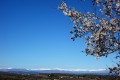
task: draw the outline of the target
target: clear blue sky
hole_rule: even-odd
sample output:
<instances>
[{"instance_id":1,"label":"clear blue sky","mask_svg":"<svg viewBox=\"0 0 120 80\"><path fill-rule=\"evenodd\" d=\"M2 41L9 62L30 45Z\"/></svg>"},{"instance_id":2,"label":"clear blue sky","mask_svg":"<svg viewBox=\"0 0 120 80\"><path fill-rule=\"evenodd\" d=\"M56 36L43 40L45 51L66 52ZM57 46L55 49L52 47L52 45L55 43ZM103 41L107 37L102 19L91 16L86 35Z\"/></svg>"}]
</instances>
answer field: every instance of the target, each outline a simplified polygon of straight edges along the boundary
<instances>
[{"instance_id":1,"label":"clear blue sky","mask_svg":"<svg viewBox=\"0 0 120 80\"><path fill-rule=\"evenodd\" d=\"M98 60L91 56L87 56L80 52L85 49L84 43L84 39L78 39L74 42L70 39L71 35L69 34L69 30L72 29L72 23L70 23L70 21L68 17L64 16L62 12L57 9L58 5L60 5L60 1L58 0L0 0L0 68L6 68L10 67L17 68L58 68L73 69L77 68L84 69L97 69L106 68L106 65L111 66L115 65L112 63L111 58L113 57L106 58L102 58ZM74 0L67 0L68 4L72 6L77 6L77 9L82 11L83 13L84 11L81 6L85 7L87 9L85 10L90 10L90 6L84 3L83 4L75 2Z\"/></svg>"}]
</instances>

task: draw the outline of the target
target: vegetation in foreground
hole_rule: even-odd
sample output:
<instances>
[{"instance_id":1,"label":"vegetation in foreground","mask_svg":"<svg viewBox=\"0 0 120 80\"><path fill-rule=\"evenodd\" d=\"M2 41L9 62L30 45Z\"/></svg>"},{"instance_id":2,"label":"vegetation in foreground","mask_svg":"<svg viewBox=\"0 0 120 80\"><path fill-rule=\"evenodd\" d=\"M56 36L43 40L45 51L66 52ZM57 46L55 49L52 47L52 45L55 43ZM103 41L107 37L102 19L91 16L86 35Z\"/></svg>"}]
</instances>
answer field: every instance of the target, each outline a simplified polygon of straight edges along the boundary
<instances>
[{"instance_id":1,"label":"vegetation in foreground","mask_svg":"<svg viewBox=\"0 0 120 80\"><path fill-rule=\"evenodd\" d=\"M0 72L0 80L120 80L120 77L116 76L101 75L82 75L68 74L60 74L56 73L50 74L20 74L10 73L4 72Z\"/></svg>"}]
</instances>

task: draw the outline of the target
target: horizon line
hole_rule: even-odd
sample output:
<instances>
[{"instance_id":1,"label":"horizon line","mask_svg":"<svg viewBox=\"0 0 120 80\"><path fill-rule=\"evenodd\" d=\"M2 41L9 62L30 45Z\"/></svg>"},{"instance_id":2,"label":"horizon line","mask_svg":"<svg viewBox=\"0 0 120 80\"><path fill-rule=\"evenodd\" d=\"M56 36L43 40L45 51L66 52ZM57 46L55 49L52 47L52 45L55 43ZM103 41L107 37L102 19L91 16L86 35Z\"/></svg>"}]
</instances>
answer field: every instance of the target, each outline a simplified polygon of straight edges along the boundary
<instances>
[{"instance_id":1,"label":"horizon line","mask_svg":"<svg viewBox=\"0 0 120 80\"><path fill-rule=\"evenodd\" d=\"M54 70L67 71L107 71L107 69L82 69L78 68L74 69L70 69L58 68L30 68L32 69L28 68L30 69L26 68L14 68L8 67L10 68L0 68L1 69L20 69L33 70L33 71L38 70Z\"/></svg>"}]
</instances>

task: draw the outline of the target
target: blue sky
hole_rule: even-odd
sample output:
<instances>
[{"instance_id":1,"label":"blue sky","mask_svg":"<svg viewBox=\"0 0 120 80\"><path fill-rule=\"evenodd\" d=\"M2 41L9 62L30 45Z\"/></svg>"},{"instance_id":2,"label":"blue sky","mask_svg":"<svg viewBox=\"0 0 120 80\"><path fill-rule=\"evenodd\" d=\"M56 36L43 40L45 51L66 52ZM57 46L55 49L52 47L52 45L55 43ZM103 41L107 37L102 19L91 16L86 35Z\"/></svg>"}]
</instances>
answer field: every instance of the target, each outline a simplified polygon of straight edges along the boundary
<instances>
[{"instance_id":1,"label":"blue sky","mask_svg":"<svg viewBox=\"0 0 120 80\"><path fill-rule=\"evenodd\" d=\"M69 19L68 17L64 16L62 12L57 9L57 8L60 4L60 0L0 0L0 68L6 68L10 67L15 68L55 68L76 69L76 68L83 69L98 69L107 68L106 65L111 66L115 64L110 60L114 59L111 57L114 55L110 55L109 58L104 58L104 57L97 60L92 56L87 56L84 54L80 52L85 49L84 43L84 39L77 39L74 43L71 39L70 40L71 36L68 31L72 29L72 24ZM86 10L91 10L92 13L92 9L90 9L90 5L86 5L85 3L80 3L74 1L74 0L70 0L66 2L71 6L76 6L76 9L82 11L80 12L85 12L81 6L85 7ZM89 1L87 3L91 4Z\"/></svg>"}]
</instances>

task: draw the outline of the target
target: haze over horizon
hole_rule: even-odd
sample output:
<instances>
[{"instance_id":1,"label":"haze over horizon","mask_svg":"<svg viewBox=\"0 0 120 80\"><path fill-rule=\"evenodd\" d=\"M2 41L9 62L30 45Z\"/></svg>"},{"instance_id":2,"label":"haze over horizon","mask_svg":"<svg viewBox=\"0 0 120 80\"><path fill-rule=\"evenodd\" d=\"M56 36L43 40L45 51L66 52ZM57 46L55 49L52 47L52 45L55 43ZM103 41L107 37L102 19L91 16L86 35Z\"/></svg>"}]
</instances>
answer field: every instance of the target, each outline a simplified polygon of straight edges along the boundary
<instances>
[{"instance_id":1,"label":"haze over horizon","mask_svg":"<svg viewBox=\"0 0 120 80\"><path fill-rule=\"evenodd\" d=\"M72 28L72 24L69 19L65 16L64 16L62 12L57 9L57 8L60 4L60 0L51 0L53 1L47 0L0 0L0 12L1 10L0 17L0 64L0 68L24 68L29 69L46 68L55 69L53 68L70 69L106 69L108 65L109 66L114 66L113 58L114 54L109 55L108 58L104 57L100 58L101 59L96 60L96 58L92 56L85 56L87 55L81 52L81 51L85 49L84 40L85 39L78 39L73 42L70 38L71 38L71 34L69 32ZM80 3L79 1L69 0L70 1L66 1L70 6L74 6L83 13L84 11L81 7L81 6L86 8L86 10L90 10L92 13L91 9L92 10L90 5L85 5L85 3ZM91 4L90 0L86 0L86 4L87 3Z\"/></svg>"},{"instance_id":2,"label":"haze over horizon","mask_svg":"<svg viewBox=\"0 0 120 80\"><path fill-rule=\"evenodd\" d=\"M85 72L87 71L88 72L95 72L108 71L107 69L69 69L55 68L43 68L33 69L19 68L0 68L0 71L27 71L25 70L32 71L64 71L77 72L82 72L80 71Z\"/></svg>"}]
</instances>

